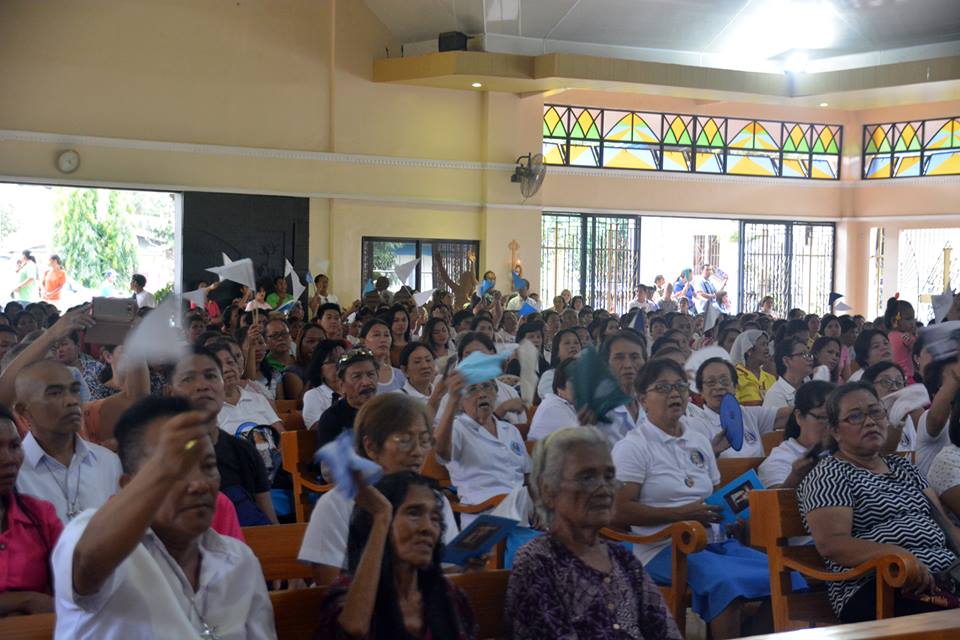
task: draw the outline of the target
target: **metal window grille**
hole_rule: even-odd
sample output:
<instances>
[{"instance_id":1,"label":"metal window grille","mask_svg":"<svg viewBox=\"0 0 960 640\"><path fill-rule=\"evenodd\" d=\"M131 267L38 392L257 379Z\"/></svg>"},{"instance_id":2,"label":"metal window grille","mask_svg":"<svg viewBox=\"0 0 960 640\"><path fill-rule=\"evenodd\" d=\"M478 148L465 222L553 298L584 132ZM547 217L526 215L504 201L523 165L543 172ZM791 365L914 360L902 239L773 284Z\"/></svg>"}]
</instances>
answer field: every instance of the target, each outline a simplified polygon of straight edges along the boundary
<instances>
[{"instance_id":1,"label":"metal window grille","mask_svg":"<svg viewBox=\"0 0 960 640\"><path fill-rule=\"evenodd\" d=\"M464 271L472 271L479 279L479 266L477 258L480 246L479 241L454 240L363 237L361 245L361 290L370 281L381 275L391 278L390 290L396 291L402 284L395 274L396 267L416 258L420 259L412 279L406 283L421 291L437 288L452 288L443 277L443 271L455 283Z\"/></svg>"},{"instance_id":2,"label":"metal window grille","mask_svg":"<svg viewBox=\"0 0 960 640\"><path fill-rule=\"evenodd\" d=\"M720 247L718 238L714 235L694 235L694 244L693 267L694 273L699 273L705 264L710 264L716 266L719 262Z\"/></svg>"}]
</instances>

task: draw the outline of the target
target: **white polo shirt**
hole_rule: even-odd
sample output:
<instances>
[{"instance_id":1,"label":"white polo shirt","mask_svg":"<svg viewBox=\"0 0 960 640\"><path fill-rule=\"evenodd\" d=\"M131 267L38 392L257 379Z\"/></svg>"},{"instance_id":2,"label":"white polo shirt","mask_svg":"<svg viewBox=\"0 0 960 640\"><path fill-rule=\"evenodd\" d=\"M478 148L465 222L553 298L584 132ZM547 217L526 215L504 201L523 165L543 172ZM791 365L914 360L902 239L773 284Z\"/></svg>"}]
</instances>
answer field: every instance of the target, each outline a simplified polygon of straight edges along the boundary
<instances>
[{"instance_id":1,"label":"white polo shirt","mask_svg":"<svg viewBox=\"0 0 960 640\"><path fill-rule=\"evenodd\" d=\"M556 394L549 393L537 408L532 420L528 436L528 440L539 440L545 438L553 432L566 427L578 427L579 423L574 406L568 401Z\"/></svg>"},{"instance_id":2,"label":"white polo shirt","mask_svg":"<svg viewBox=\"0 0 960 640\"><path fill-rule=\"evenodd\" d=\"M775 427L778 409L752 406L754 407L742 407L744 434L743 446L739 452L730 447L723 451L719 457L723 458L746 457L765 457L761 435L773 431ZM705 405L701 419L695 419L683 418L685 423L700 433L711 442L722 430L720 423L720 416L715 412Z\"/></svg>"},{"instance_id":3,"label":"white polo shirt","mask_svg":"<svg viewBox=\"0 0 960 640\"><path fill-rule=\"evenodd\" d=\"M791 472L793 464L807 453L808 449L793 437L785 440L771 451L764 462L760 465L757 471L760 480L764 487L768 488L775 485L782 485Z\"/></svg>"},{"instance_id":4,"label":"white polo shirt","mask_svg":"<svg viewBox=\"0 0 960 640\"><path fill-rule=\"evenodd\" d=\"M783 377L779 377L776 381L765 393L762 406L766 408L779 408L785 406L793 406L795 402L796 389L788 382Z\"/></svg>"},{"instance_id":5,"label":"white polo shirt","mask_svg":"<svg viewBox=\"0 0 960 640\"><path fill-rule=\"evenodd\" d=\"M540 377L537 386L537 393L541 399L545 399L549 394L553 393L553 383L556 371L553 367L544 372ZM545 356L549 362L549 356Z\"/></svg>"},{"instance_id":6,"label":"white polo shirt","mask_svg":"<svg viewBox=\"0 0 960 640\"><path fill-rule=\"evenodd\" d=\"M414 398L427 402L429 400L430 396L422 393L415 388L410 382L409 379L407 379L402 389L403 392L409 395Z\"/></svg>"},{"instance_id":7,"label":"white polo shirt","mask_svg":"<svg viewBox=\"0 0 960 640\"><path fill-rule=\"evenodd\" d=\"M607 439L611 447L637 428L639 424L645 420L645 412L642 406L638 406L638 417L635 421L625 404L608 412L606 417L609 423L599 423L595 426Z\"/></svg>"},{"instance_id":8,"label":"white polo shirt","mask_svg":"<svg viewBox=\"0 0 960 640\"><path fill-rule=\"evenodd\" d=\"M916 444L913 450L916 452L916 466L921 475L926 478L934 459L944 447L950 444L949 433L949 418L938 436L934 438L929 435L926 425L929 410L925 410L921 416L916 427Z\"/></svg>"},{"instance_id":9,"label":"white polo shirt","mask_svg":"<svg viewBox=\"0 0 960 640\"><path fill-rule=\"evenodd\" d=\"M212 627L220 640L272 640L276 638L273 613L260 564L249 547L235 539L221 536L210 528L200 538L200 575L196 592L157 536L150 530L95 594L80 596L73 591L73 558L75 547L96 510L88 510L76 518L64 529L52 554L55 591L56 626L55 637L82 640L120 639L131 640L200 638L200 621L190 602L192 598L204 620Z\"/></svg>"},{"instance_id":10,"label":"white polo shirt","mask_svg":"<svg viewBox=\"0 0 960 640\"><path fill-rule=\"evenodd\" d=\"M58 516L65 525L69 522L68 514L72 506L77 513L86 509L97 509L119 490L119 480L122 474L121 464L118 456L106 448L86 441L76 436L74 454L67 469L54 458L46 454L31 432L30 432L23 440L24 462L17 477L16 488L22 493L51 502L54 506Z\"/></svg>"},{"instance_id":11,"label":"white polo shirt","mask_svg":"<svg viewBox=\"0 0 960 640\"><path fill-rule=\"evenodd\" d=\"M524 482L524 474L529 473L532 465L520 432L511 424L494 418L498 435L494 435L463 412L453 422L451 460L438 459L448 470L461 502L470 505L478 504L496 495L509 493Z\"/></svg>"},{"instance_id":12,"label":"white polo shirt","mask_svg":"<svg viewBox=\"0 0 960 640\"><path fill-rule=\"evenodd\" d=\"M679 437L671 436L644 419L638 427L615 445L612 454L618 481L640 484L639 502L652 507L675 508L706 498L714 492L714 486L720 482L720 476L710 443L703 435L687 427ZM644 565L671 543L667 539L656 543L645 545L634 544L634 553ZM648 526L632 526L631 531L639 535L649 535L663 529L665 524Z\"/></svg>"},{"instance_id":13,"label":"white polo shirt","mask_svg":"<svg viewBox=\"0 0 960 640\"><path fill-rule=\"evenodd\" d=\"M308 525L298 555L298 560L347 569L347 544L350 518L356 501L346 496L344 492L335 489L322 495L316 503L311 513ZM443 515L445 524L444 543L448 544L457 536L459 532L453 512L448 500L443 497Z\"/></svg>"},{"instance_id":14,"label":"white polo shirt","mask_svg":"<svg viewBox=\"0 0 960 640\"><path fill-rule=\"evenodd\" d=\"M334 390L324 384L319 387L309 389L303 396L303 403L302 414L305 426L309 429L333 403Z\"/></svg>"},{"instance_id":15,"label":"white polo shirt","mask_svg":"<svg viewBox=\"0 0 960 640\"><path fill-rule=\"evenodd\" d=\"M381 394L399 391L403 388L406 383L406 378L400 370L394 367L391 367L391 380L385 383L377 382L377 394Z\"/></svg>"},{"instance_id":16,"label":"white polo shirt","mask_svg":"<svg viewBox=\"0 0 960 640\"><path fill-rule=\"evenodd\" d=\"M266 398L260 394L240 387L240 397L236 405L224 402L217 417L219 427L231 435L236 435L237 428L243 424L248 423L259 425L272 425L281 420Z\"/></svg>"}]
</instances>

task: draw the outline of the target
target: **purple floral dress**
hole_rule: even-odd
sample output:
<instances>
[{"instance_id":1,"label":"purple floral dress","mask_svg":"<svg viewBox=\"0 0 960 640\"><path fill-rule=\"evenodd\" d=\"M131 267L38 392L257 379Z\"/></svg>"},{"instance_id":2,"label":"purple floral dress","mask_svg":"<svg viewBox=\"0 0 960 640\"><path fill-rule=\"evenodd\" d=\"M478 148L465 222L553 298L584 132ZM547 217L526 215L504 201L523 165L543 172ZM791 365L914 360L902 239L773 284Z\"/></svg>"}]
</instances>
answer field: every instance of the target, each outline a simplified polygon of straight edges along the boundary
<instances>
[{"instance_id":1,"label":"purple floral dress","mask_svg":"<svg viewBox=\"0 0 960 640\"><path fill-rule=\"evenodd\" d=\"M656 586L645 572L641 563L625 548L617 544L607 543L613 570L607 574L590 567L548 533L531 541L519 550L514 559L506 596L506 615L513 640L683 640Z\"/></svg>"}]
</instances>

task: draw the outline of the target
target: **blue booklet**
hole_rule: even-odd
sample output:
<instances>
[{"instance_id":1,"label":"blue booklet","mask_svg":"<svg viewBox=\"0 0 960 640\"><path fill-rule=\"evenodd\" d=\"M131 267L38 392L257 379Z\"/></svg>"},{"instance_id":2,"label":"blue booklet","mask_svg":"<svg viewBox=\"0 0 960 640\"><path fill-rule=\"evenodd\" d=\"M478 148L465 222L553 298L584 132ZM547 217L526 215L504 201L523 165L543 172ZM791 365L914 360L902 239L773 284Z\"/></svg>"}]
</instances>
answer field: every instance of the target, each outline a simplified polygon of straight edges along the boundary
<instances>
[{"instance_id":1,"label":"blue booklet","mask_svg":"<svg viewBox=\"0 0 960 640\"><path fill-rule=\"evenodd\" d=\"M738 519L745 521L749 519L749 502L748 495L751 490L764 488L759 478L754 470L749 470L715 492L704 501L709 504L720 506L722 519L721 526L734 524Z\"/></svg>"},{"instance_id":2,"label":"blue booklet","mask_svg":"<svg viewBox=\"0 0 960 640\"><path fill-rule=\"evenodd\" d=\"M493 547L509 535L519 522L516 520L488 515L480 515L452 541L444 547L443 563L464 566L470 558L481 557L489 553Z\"/></svg>"}]
</instances>

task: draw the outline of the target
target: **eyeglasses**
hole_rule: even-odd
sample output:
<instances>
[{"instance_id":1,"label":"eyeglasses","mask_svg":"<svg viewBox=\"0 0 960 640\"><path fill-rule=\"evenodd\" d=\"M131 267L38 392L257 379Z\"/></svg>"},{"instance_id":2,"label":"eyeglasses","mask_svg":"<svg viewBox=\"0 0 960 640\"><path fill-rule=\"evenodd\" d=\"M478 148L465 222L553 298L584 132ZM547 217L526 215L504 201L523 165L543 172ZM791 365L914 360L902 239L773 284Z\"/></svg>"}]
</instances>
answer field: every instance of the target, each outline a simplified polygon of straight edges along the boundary
<instances>
[{"instance_id":1,"label":"eyeglasses","mask_svg":"<svg viewBox=\"0 0 960 640\"><path fill-rule=\"evenodd\" d=\"M433 436L429 433L422 433L416 438L408 432L404 433L391 435L391 440L396 443L399 449L404 452L409 452L413 450L416 444L422 449L429 450L434 448L436 442Z\"/></svg>"},{"instance_id":2,"label":"eyeglasses","mask_svg":"<svg viewBox=\"0 0 960 640\"><path fill-rule=\"evenodd\" d=\"M808 360L812 361L814 358L813 354L809 352L804 352L800 353L796 353L789 356L790 358L799 357Z\"/></svg>"},{"instance_id":3,"label":"eyeglasses","mask_svg":"<svg viewBox=\"0 0 960 640\"><path fill-rule=\"evenodd\" d=\"M854 410L841 420L855 426L860 426L865 422L868 417L874 422L879 424L886 419L887 415L885 410L880 407L874 407L869 409L865 412L860 410Z\"/></svg>"},{"instance_id":4,"label":"eyeglasses","mask_svg":"<svg viewBox=\"0 0 960 640\"><path fill-rule=\"evenodd\" d=\"M648 392L652 390L660 394L666 395L670 394L674 390L681 394L681 395L689 392L689 384L684 381L678 381L672 384L663 382L657 383L648 387L646 391Z\"/></svg>"},{"instance_id":5,"label":"eyeglasses","mask_svg":"<svg viewBox=\"0 0 960 640\"><path fill-rule=\"evenodd\" d=\"M874 383L884 387L888 390L898 390L903 389L906 385L905 380L900 379L877 378Z\"/></svg>"},{"instance_id":6,"label":"eyeglasses","mask_svg":"<svg viewBox=\"0 0 960 640\"><path fill-rule=\"evenodd\" d=\"M592 493L601 487L610 487L617 491L623 483L615 478L600 475L583 478L575 478L563 479L562 482L571 484L578 490L587 493Z\"/></svg>"},{"instance_id":7,"label":"eyeglasses","mask_svg":"<svg viewBox=\"0 0 960 640\"><path fill-rule=\"evenodd\" d=\"M496 383L492 382L486 382L467 386L465 389L465 393L469 395L480 392L487 391L491 391L496 389L497 387Z\"/></svg>"},{"instance_id":8,"label":"eyeglasses","mask_svg":"<svg viewBox=\"0 0 960 640\"><path fill-rule=\"evenodd\" d=\"M703 380L703 386L706 387L728 387L732 386L732 380L728 377L721 377L719 378L708 378Z\"/></svg>"},{"instance_id":9,"label":"eyeglasses","mask_svg":"<svg viewBox=\"0 0 960 640\"><path fill-rule=\"evenodd\" d=\"M284 332L267 334L267 338L271 340L283 339L284 338L289 338L291 334L288 330Z\"/></svg>"}]
</instances>

